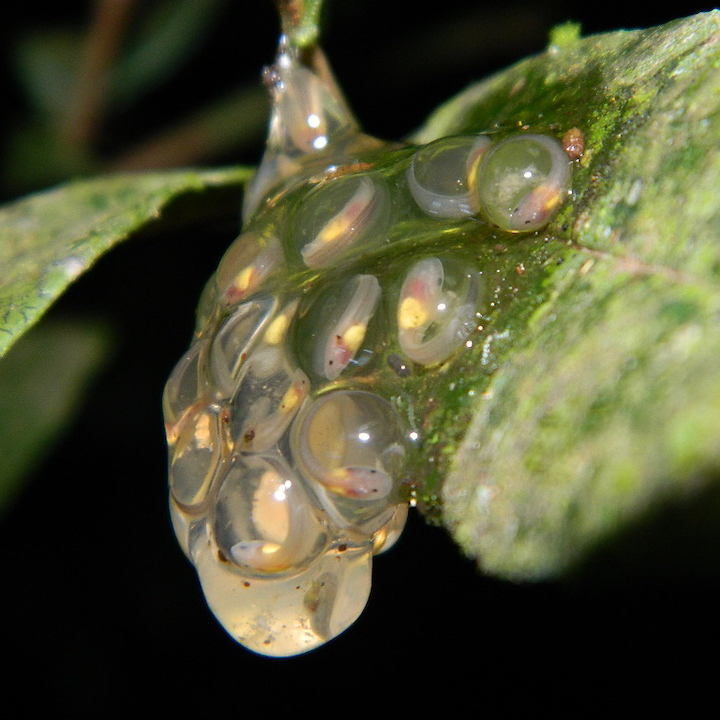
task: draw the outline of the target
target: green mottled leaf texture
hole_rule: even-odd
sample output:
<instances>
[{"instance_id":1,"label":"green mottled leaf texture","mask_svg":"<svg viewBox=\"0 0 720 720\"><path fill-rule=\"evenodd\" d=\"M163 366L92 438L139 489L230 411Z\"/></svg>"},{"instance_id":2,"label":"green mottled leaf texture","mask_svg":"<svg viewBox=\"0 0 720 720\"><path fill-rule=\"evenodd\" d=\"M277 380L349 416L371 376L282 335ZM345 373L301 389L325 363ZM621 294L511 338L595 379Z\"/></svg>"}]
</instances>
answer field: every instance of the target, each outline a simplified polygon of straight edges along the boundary
<instances>
[{"instance_id":1,"label":"green mottled leaf texture","mask_svg":"<svg viewBox=\"0 0 720 720\"><path fill-rule=\"evenodd\" d=\"M435 508L460 545L486 572L511 579L548 579L579 570L619 543L626 555L636 555L649 527L671 529L649 550L660 562L692 546L708 527L717 527L720 488L720 12L709 12L658 28L575 39L572 33L557 34L565 41L468 90L439 110L415 138L424 141L446 134L526 128L559 136L574 126L584 134L586 150L574 169L573 196L550 227L530 237L497 236L495 273L496 309L472 351L432 388L425 425L424 478L420 500L428 512Z\"/></svg>"},{"instance_id":2,"label":"green mottled leaf texture","mask_svg":"<svg viewBox=\"0 0 720 720\"><path fill-rule=\"evenodd\" d=\"M171 202L185 196L193 196L212 207L214 195L227 188L237 188L250 177L251 170L242 168L214 171L178 171L137 175L128 174L75 182L19 200L0 209L0 357L33 324L68 285L114 245L157 221Z\"/></svg>"}]
</instances>

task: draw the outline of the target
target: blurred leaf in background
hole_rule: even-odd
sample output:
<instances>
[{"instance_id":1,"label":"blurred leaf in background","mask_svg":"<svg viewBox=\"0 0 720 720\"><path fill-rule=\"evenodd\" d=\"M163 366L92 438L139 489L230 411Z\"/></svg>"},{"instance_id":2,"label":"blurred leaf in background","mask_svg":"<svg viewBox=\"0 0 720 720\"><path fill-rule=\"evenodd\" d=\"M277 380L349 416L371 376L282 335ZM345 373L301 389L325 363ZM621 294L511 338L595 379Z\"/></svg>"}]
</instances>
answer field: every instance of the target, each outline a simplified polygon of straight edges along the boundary
<instances>
[{"instance_id":1,"label":"blurred leaf in background","mask_svg":"<svg viewBox=\"0 0 720 720\"><path fill-rule=\"evenodd\" d=\"M22 481L45 456L50 446L69 426L84 394L91 388L93 380L106 361L109 351L109 339L107 329L95 324L66 321L52 321L42 324L26 335L12 349L0 364L0 518L16 494Z\"/></svg>"},{"instance_id":2,"label":"blurred leaf in background","mask_svg":"<svg viewBox=\"0 0 720 720\"><path fill-rule=\"evenodd\" d=\"M27 107L10 128L6 143L2 182L6 193L17 194L79 175L95 174L115 169L136 170L202 163L260 142L264 135L268 101L257 80L257 66L252 79L233 86L229 83L200 109L175 100L175 105L188 113L181 117L165 117L166 127L157 127L157 118L164 115L156 93L180 74L209 41L228 7L228 0L211 0L144 2L137 0L99 0L87 7L87 14L47 27L30 27L12 41L9 52L15 76ZM152 119L149 125L138 124L138 129L148 137L129 136L119 128L129 114Z\"/></svg>"}]
</instances>

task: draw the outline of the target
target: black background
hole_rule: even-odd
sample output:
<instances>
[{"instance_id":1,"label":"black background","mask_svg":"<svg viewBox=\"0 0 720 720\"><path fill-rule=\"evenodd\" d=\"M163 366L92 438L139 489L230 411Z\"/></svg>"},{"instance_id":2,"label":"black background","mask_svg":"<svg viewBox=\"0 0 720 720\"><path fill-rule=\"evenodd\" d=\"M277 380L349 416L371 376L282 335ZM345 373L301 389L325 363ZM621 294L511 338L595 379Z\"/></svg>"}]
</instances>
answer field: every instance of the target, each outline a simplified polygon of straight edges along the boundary
<instances>
[{"instance_id":1,"label":"black background","mask_svg":"<svg viewBox=\"0 0 720 720\"><path fill-rule=\"evenodd\" d=\"M159 398L168 373L188 343L198 293L236 229L233 217L211 226L131 241L106 256L61 299L52 314L109 322L116 338L113 358L65 440L48 456L0 525L0 648L5 666L0 672L0 711L15 702L83 713L137 710L332 713L386 714L406 705L439 701L445 713L459 713L460 700L471 699L473 711L547 708L584 715L597 705L654 706L675 699L689 703L704 689L704 672L717 670L719 576L677 573L608 574L570 584L516 585L481 576L440 529L428 527L414 514L398 546L374 562L373 590L368 607L356 624L327 646L299 658L272 661L247 652L226 636L204 605L195 574L175 543L166 511L166 457ZM710 7L697 5L644 12L629 4L521 3L497 5L449 0L432 14L409 0L334 1L324 44L341 83L366 130L381 137L400 137L416 127L431 109L472 81L542 48L551 25L569 19L582 21L584 33L649 26ZM260 0L229 5L211 40L177 79L155 94L139 114L137 109L107 128L108 153L229 87L241 76L253 77L273 57L277 28L271 5ZM57 3L42 16L48 23L84 15L85 3ZM30 7L3 25L4 40L39 20ZM22 95L4 67L3 84L12 107L22 108ZM457 43L448 43L441 31L453 20L466 29ZM217 158L217 162L256 161L260 148L242 157Z\"/></svg>"}]
</instances>

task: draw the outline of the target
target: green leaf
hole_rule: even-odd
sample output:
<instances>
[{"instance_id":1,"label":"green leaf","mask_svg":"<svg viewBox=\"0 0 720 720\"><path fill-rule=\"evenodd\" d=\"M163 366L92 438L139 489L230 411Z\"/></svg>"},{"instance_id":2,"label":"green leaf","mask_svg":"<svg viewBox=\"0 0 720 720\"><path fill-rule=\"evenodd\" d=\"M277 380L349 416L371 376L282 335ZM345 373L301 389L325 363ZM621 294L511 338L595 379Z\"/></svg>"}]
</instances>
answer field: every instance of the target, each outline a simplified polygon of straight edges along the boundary
<instances>
[{"instance_id":1,"label":"green leaf","mask_svg":"<svg viewBox=\"0 0 720 720\"><path fill-rule=\"evenodd\" d=\"M196 211L200 208L205 216L214 214L226 201L228 191L232 192L234 206L239 203L236 191L251 175L251 169L242 167L215 171L180 171L161 173L120 175L72 183L19 200L0 209L0 357L45 311L67 286L115 244L144 229L161 222L171 205L178 212L179 199Z\"/></svg>"},{"instance_id":2,"label":"green leaf","mask_svg":"<svg viewBox=\"0 0 720 720\"><path fill-rule=\"evenodd\" d=\"M436 509L463 549L491 574L514 579L541 579L566 575L611 552L613 543L647 542L658 555L657 528L675 530L659 540L680 554L701 536L717 539L717 513L687 513L688 508L717 508L720 485L720 45L720 12L710 12L650 30L614 33L572 41L572 34L562 33L563 43L471 88L438 110L415 138L422 142L445 134L526 128L559 136L574 126L584 133L586 151L574 170L573 196L547 231L526 238L497 234L495 256L488 268L495 299L493 314L472 350L428 385L420 501L429 513Z\"/></svg>"},{"instance_id":3,"label":"green leaf","mask_svg":"<svg viewBox=\"0 0 720 720\"><path fill-rule=\"evenodd\" d=\"M72 93L79 64L78 50L82 42L79 32L67 29L37 29L20 38L11 49L11 57L16 73L27 98L35 110L55 119L63 112Z\"/></svg>"},{"instance_id":4,"label":"green leaf","mask_svg":"<svg viewBox=\"0 0 720 720\"><path fill-rule=\"evenodd\" d=\"M67 321L53 321L36 327L14 346L0 365L0 513L2 513L19 490L21 481L40 460L68 422L92 378L106 357L107 335L101 327Z\"/></svg>"}]
</instances>

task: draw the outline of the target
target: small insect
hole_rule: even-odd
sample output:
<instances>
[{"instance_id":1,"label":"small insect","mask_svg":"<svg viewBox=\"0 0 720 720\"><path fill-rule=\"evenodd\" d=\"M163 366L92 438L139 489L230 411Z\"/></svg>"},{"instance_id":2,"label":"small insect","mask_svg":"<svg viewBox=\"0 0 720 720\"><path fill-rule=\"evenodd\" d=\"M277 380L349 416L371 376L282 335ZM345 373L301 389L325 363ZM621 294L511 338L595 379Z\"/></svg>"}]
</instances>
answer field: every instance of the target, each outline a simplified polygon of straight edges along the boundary
<instances>
[{"instance_id":1,"label":"small insect","mask_svg":"<svg viewBox=\"0 0 720 720\"><path fill-rule=\"evenodd\" d=\"M484 135L452 136L397 155L397 168L384 173L377 165L383 144L362 134L325 72L304 64L283 38L269 78L273 107L266 152L244 200L244 225L202 294L193 343L168 378L163 401L168 446L171 520L182 549L196 568L209 607L229 634L252 651L271 656L291 656L316 648L345 630L362 612L370 591L372 557L392 546L400 535L408 512L407 459L420 440L398 398L404 383L454 358L475 331L484 300L480 268L450 251L429 251L425 256L388 260L383 251L404 238L408 221L421 219L426 234L454 223L488 222L509 233L538 230L559 210L570 184L570 161L557 140L537 133L514 136L494 143Z\"/></svg>"}]
</instances>

